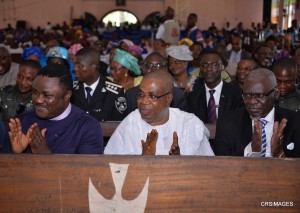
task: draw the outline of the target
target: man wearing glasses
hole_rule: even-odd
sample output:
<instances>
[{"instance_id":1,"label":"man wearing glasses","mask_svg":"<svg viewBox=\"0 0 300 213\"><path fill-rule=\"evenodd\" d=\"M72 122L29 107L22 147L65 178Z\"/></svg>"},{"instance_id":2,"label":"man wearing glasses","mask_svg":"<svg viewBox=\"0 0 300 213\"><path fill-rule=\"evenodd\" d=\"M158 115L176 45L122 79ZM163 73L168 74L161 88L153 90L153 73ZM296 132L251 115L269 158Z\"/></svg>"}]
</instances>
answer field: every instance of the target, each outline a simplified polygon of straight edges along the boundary
<instances>
[{"instance_id":1,"label":"man wearing glasses","mask_svg":"<svg viewBox=\"0 0 300 213\"><path fill-rule=\"evenodd\" d=\"M204 125L202 121L192 114L182 111L178 109L169 107L173 97L173 80L171 75L166 72L149 72L143 79L140 85L137 99L138 109L127 116L120 124L111 137L105 149L104 154L111 154L136 155L172 155L176 154L185 155L205 155L209 156L214 154L208 141L209 135L209 131Z\"/></svg>"},{"instance_id":2,"label":"man wearing glasses","mask_svg":"<svg viewBox=\"0 0 300 213\"><path fill-rule=\"evenodd\" d=\"M218 121L215 140L215 150L216 155L231 156L268 157L300 157L300 114L296 112L275 106L275 101L278 94L276 78L273 72L264 68L260 68L250 72L245 81L243 89L244 107L233 111L229 113Z\"/></svg>"},{"instance_id":3,"label":"man wearing glasses","mask_svg":"<svg viewBox=\"0 0 300 213\"><path fill-rule=\"evenodd\" d=\"M146 74L154 71L163 72L167 72L167 63L165 58L158 53L157 52L153 52L146 57L144 62L143 64L142 71L143 75L147 75ZM188 105L186 96L182 90L174 87L173 90L173 99L170 106L176 108L178 108L184 111L188 111ZM139 86L137 86L127 90L125 94L127 102L127 110L128 114L138 108L137 103L137 95L139 90Z\"/></svg>"},{"instance_id":4,"label":"man wearing glasses","mask_svg":"<svg viewBox=\"0 0 300 213\"><path fill-rule=\"evenodd\" d=\"M188 98L189 106L189 111L194 114L205 123L216 124L219 117L230 111L242 106L243 102L241 92L236 85L224 82L221 78L221 73L224 69L224 64L221 57L219 53L213 50L209 50L202 53L200 57L200 70L203 81L200 85L194 85L193 91L189 94Z\"/></svg>"}]
</instances>

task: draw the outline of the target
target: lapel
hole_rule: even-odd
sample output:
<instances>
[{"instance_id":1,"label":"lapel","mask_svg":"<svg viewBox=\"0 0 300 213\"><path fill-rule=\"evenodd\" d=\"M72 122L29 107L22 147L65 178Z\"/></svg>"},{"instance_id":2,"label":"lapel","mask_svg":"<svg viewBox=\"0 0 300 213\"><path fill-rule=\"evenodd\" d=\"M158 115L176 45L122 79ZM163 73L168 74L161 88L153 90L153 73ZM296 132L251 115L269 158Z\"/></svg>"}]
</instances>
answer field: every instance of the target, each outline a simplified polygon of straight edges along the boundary
<instances>
[{"instance_id":1,"label":"lapel","mask_svg":"<svg viewBox=\"0 0 300 213\"><path fill-rule=\"evenodd\" d=\"M97 102L98 103L102 103L105 101L100 101L105 97L107 93L106 94L105 83L105 77L101 76L99 80L99 82L92 96L92 98L90 104L91 105Z\"/></svg>"},{"instance_id":2,"label":"lapel","mask_svg":"<svg viewBox=\"0 0 300 213\"><path fill-rule=\"evenodd\" d=\"M227 96L227 86L226 82L223 81L223 85L221 91L219 104L218 113L218 117L222 116L225 110L226 102L226 98L229 98L225 96Z\"/></svg>"},{"instance_id":3,"label":"lapel","mask_svg":"<svg viewBox=\"0 0 300 213\"><path fill-rule=\"evenodd\" d=\"M203 123L208 122L208 110L206 96L206 92L204 83L203 83L200 88L196 98L197 101L195 102L196 104L196 109L198 108L200 110L197 110L199 113L199 118L203 118Z\"/></svg>"},{"instance_id":4,"label":"lapel","mask_svg":"<svg viewBox=\"0 0 300 213\"><path fill-rule=\"evenodd\" d=\"M80 105L87 106L87 104L85 96L84 87L82 82L80 82L74 92L77 95L73 95L76 96L76 101L80 102L82 104Z\"/></svg>"},{"instance_id":5,"label":"lapel","mask_svg":"<svg viewBox=\"0 0 300 213\"><path fill-rule=\"evenodd\" d=\"M283 116L282 111L277 107L275 107L274 118L274 123L276 121L280 122L282 120Z\"/></svg>"},{"instance_id":6,"label":"lapel","mask_svg":"<svg viewBox=\"0 0 300 213\"><path fill-rule=\"evenodd\" d=\"M240 139L244 148L251 142L252 138L252 122L249 115L245 109L244 108L242 116L243 118L241 128L241 137Z\"/></svg>"}]
</instances>

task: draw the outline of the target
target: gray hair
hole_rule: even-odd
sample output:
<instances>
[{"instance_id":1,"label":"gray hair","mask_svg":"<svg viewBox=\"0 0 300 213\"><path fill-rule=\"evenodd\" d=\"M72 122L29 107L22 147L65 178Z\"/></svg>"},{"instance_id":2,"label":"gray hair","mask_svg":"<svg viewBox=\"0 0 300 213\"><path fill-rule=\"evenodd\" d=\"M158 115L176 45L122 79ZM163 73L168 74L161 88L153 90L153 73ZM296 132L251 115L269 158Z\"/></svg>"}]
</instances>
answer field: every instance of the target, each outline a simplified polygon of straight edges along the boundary
<instances>
[{"instance_id":1,"label":"gray hair","mask_svg":"<svg viewBox=\"0 0 300 213\"><path fill-rule=\"evenodd\" d=\"M245 82L245 83L250 81L253 82L259 82L268 81L274 89L277 85L277 83L275 75L271 70L264 68L259 68L250 72L248 76L246 77Z\"/></svg>"}]
</instances>

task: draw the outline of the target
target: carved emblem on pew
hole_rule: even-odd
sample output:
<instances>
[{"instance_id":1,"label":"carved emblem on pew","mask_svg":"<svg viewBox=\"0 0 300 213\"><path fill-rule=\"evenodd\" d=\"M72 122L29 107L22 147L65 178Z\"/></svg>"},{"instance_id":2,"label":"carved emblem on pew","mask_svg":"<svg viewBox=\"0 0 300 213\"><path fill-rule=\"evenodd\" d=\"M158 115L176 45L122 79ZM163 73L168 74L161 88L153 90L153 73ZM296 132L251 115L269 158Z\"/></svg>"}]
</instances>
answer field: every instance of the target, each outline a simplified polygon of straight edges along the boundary
<instances>
[{"instance_id":1,"label":"carved emblem on pew","mask_svg":"<svg viewBox=\"0 0 300 213\"><path fill-rule=\"evenodd\" d=\"M89 189L88 193L89 201L89 208L91 213L108 212L117 212L115 213L124 212L130 212L135 213L144 212L146 205L148 196L149 176L147 179L142 191L136 199L132 200L123 200L121 193L122 189L127 173L129 164L119 164L109 163L110 167L114 184L115 186L116 192L111 200L106 199L100 194L91 181L89 177Z\"/></svg>"}]
</instances>

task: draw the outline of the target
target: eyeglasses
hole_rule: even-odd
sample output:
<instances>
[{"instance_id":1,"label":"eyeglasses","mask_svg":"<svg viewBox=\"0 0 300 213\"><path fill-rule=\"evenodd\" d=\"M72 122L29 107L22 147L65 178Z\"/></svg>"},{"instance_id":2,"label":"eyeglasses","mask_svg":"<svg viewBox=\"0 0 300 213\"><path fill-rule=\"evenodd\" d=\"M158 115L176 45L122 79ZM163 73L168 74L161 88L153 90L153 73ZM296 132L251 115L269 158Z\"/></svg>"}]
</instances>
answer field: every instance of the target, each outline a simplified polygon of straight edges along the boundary
<instances>
[{"instance_id":1,"label":"eyeglasses","mask_svg":"<svg viewBox=\"0 0 300 213\"><path fill-rule=\"evenodd\" d=\"M252 99L259 100L259 101L263 101L265 97L269 96L269 95L275 91L275 88L273 89L267 93L243 93L242 95L243 99L248 101Z\"/></svg>"},{"instance_id":2,"label":"eyeglasses","mask_svg":"<svg viewBox=\"0 0 300 213\"><path fill-rule=\"evenodd\" d=\"M145 97L147 97L147 100L152 101L156 101L161 98L173 92L168 92L159 96L152 94L151 93L147 95L141 92L140 91L137 95L137 99L140 100L144 100Z\"/></svg>"},{"instance_id":3,"label":"eyeglasses","mask_svg":"<svg viewBox=\"0 0 300 213\"><path fill-rule=\"evenodd\" d=\"M208 63L206 62L202 62L201 65L202 68L206 69L210 67L212 68L210 69L217 70L219 67L220 69L221 63L219 62L212 62Z\"/></svg>"},{"instance_id":4,"label":"eyeglasses","mask_svg":"<svg viewBox=\"0 0 300 213\"><path fill-rule=\"evenodd\" d=\"M158 70L166 68L166 66L161 64L156 64L148 63L144 63L143 66L145 69L153 69Z\"/></svg>"}]
</instances>

